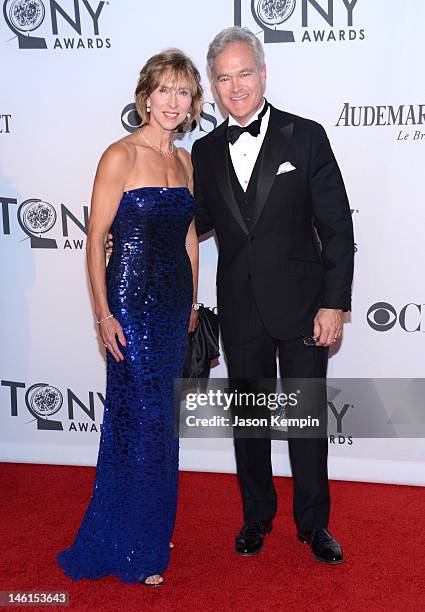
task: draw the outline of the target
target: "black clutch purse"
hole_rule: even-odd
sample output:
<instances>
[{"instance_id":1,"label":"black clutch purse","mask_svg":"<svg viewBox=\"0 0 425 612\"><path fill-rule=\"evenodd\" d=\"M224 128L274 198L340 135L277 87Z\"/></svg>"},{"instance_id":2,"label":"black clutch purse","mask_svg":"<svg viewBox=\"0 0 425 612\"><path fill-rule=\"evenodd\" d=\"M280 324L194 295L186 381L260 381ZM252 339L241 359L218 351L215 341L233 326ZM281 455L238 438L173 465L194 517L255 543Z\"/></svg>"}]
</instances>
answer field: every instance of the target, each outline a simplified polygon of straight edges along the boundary
<instances>
[{"instance_id":1,"label":"black clutch purse","mask_svg":"<svg viewBox=\"0 0 425 612\"><path fill-rule=\"evenodd\" d=\"M188 379L208 378L210 371L210 362L219 356L219 322L218 315L211 310L201 305L198 310L198 324L196 330L189 334L188 344L185 357L184 370L183 378Z\"/></svg>"}]
</instances>

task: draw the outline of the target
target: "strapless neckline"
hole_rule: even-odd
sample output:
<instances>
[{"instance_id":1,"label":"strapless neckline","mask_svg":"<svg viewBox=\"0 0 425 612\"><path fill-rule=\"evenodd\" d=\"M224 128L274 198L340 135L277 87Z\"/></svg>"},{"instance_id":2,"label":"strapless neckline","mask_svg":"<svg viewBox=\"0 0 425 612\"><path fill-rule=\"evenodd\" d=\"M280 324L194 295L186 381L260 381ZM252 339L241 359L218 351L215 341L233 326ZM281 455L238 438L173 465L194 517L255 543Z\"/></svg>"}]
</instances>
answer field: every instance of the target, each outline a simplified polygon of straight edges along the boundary
<instances>
[{"instance_id":1,"label":"strapless neckline","mask_svg":"<svg viewBox=\"0 0 425 612\"><path fill-rule=\"evenodd\" d=\"M143 187L137 187L132 189L126 190L122 193L130 193L135 191L148 190L189 190L188 186L177 186L173 187L163 186L145 186Z\"/></svg>"}]
</instances>

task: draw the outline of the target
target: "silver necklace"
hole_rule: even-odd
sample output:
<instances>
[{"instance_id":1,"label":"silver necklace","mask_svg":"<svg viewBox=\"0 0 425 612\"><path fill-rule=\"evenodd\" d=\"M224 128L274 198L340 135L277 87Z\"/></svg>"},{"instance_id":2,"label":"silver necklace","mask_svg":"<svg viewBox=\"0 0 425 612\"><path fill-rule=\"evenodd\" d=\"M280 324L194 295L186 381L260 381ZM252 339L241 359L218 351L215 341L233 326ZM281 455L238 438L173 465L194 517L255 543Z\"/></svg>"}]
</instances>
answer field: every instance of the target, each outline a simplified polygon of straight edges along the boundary
<instances>
[{"instance_id":1,"label":"silver necklace","mask_svg":"<svg viewBox=\"0 0 425 612\"><path fill-rule=\"evenodd\" d=\"M169 156L175 153L175 148L174 143L171 143L171 150L169 151L165 151L153 144L147 139L141 131L139 127L138 131L143 140L153 149L163 155Z\"/></svg>"}]
</instances>

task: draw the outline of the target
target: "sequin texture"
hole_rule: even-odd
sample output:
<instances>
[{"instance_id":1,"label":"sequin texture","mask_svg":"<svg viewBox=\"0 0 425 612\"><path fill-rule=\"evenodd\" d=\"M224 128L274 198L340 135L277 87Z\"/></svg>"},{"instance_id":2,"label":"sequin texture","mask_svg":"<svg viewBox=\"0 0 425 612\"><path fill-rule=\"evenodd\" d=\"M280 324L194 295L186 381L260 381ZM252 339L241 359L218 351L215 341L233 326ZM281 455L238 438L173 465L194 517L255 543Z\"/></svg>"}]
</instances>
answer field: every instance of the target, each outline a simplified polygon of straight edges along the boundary
<instances>
[{"instance_id":1,"label":"sequin texture","mask_svg":"<svg viewBox=\"0 0 425 612\"><path fill-rule=\"evenodd\" d=\"M114 575L125 583L134 583L151 575L163 573L167 566L176 510L178 473L178 440L173 434L173 379L182 376L192 298L193 282L190 261L185 248L186 233L194 212L194 200L187 188L145 187L124 192L111 229L114 237L114 250L107 268L106 276L109 308L123 328L127 343L126 348L119 345L125 360L118 364L107 351L107 383L103 421L93 493L73 545L57 555L58 563L73 580L84 578L96 579L106 575Z\"/></svg>"}]
</instances>

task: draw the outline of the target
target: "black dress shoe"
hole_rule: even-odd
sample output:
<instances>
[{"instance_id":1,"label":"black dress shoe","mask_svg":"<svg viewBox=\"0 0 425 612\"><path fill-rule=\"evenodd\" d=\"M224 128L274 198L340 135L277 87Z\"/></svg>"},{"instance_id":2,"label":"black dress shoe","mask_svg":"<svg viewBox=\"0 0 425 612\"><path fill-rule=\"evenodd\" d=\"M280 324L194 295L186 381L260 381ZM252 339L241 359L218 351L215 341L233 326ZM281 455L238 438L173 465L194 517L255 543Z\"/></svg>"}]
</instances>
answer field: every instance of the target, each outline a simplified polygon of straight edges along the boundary
<instances>
[{"instance_id":1,"label":"black dress shoe","mask_svg":"<svg viewBox=\"0 0 425 612\"><path fill-rule=\"evenodd\" d=\"M299 540L310 545L313 555L319 561L330 564L338 564L343 562L343 553L340 545L326 528L317 528L309 531L298 529L297 536Z\"/></svg>"},{"instance_id":2,"label":"black dress shoe","mask_svg":"<svg viewBox=\"0 0 425 612\"><path fill-rule=\"evenodd\" d=\"M263 540L265 535L271 532L272 528L272 521L251 520L253 521L246 521L238 534L237 534L235 542L235 549L238 554L242 556L251 556L259 553L263 547Z\"/></svg>"}]
</instances>

